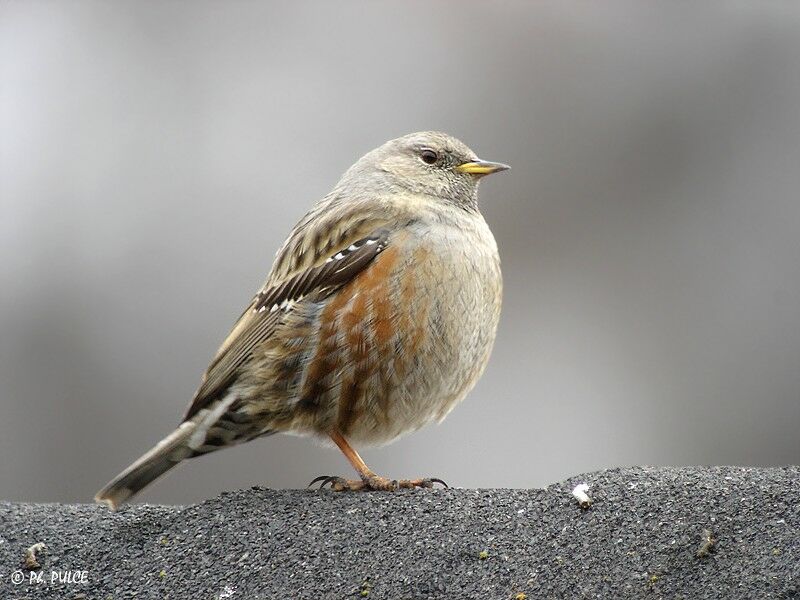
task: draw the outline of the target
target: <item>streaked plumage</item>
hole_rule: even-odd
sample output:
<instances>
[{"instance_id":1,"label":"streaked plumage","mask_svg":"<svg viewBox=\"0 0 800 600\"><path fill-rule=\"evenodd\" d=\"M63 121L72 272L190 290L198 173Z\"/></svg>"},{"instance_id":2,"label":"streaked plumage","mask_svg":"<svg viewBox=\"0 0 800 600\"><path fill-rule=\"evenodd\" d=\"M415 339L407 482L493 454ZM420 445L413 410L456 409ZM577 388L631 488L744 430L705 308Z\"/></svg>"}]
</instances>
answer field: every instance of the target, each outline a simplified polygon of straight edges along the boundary
<instances>
[{"instance_id":1,"label":"streaked plumage","mask_svg":"<svg viewBox=\"0 0 800 600\"><path fill-rule=\"evenodd\" d=\"M477 186L480 176L507 167L479 161L472 151L453 137L428 131L393 140L366 155L348 170L334 189L300 220L278 253L269 276L217 352L179 428L97 494L96 499L115 507L182 459L278 432L333 438L355 466L367 487L384 489L395 487L372 473L346 443L382 444L443 417L466 395L484 369L491 350L500 313L501 279L497 244L477 208ZM431 151L438 157L435 165L426 163ZM349 486L338 479L337 489Z\"/></svg>"}]
</instances>

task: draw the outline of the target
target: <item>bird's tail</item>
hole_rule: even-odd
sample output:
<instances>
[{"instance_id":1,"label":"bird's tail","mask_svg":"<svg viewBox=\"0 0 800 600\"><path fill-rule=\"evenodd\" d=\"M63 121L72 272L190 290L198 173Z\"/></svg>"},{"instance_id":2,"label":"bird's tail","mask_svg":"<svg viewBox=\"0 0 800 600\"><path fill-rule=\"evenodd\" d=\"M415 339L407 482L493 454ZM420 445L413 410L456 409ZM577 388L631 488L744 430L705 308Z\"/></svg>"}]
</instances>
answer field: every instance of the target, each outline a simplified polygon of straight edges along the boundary
<instances>
[{"instance_id":1,"label":"bird's tail","mask_svg":"<svg viewBox=\"0 0 800 600\"><path fill-rule=\"evenodd\" d=\"M113 511L149 484L187 458L215 450L227 443L235 443L233 439L214 440L213 446L206 442L212 442L211 437L220 438L216 429L210 431L231 404L234 396L226 396L208 409L203 409L192 419L184 422L176 429L122 472L98 492L94 498L96 502L107 504ZM224 430L220 433L230 433Z\"/></svg>"}]
</instances>

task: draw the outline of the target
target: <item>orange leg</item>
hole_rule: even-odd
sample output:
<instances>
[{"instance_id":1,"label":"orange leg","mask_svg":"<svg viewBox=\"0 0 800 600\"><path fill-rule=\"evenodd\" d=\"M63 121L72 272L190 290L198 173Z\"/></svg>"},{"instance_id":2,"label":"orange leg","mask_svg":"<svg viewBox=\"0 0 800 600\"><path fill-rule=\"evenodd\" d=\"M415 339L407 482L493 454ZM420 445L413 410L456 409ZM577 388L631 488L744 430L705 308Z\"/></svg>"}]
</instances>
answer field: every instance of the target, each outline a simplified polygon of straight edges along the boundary
<instances>
[{"instance_id":1,"label":"orange leg","mask_svg":"<svg viewBox=\"0 0 800 600\"><path fill-rule=\"evenodd\" d=\"M330 436L353 467L363 479L376 476L376 475L366 464L355 449L352 448L342 434L335 430Z\"/></svg>"},{"instance_id":2,"label":"orange leg","mask_svg":"<svg viewBox=\"0 0 800 600\"><path fill-rule=\"evenodd\" d=\"M391 491L404 488L432 488L435 482L447 487L446 483L439 479L433 478L424 478L409 480L392 480L375 474L366 464L355 449L353 449L341 433L335 431L330 434L331 438L360 476L360 480L348 480L335 476L323 476L315 478L309 485L321 482L321 488L329 484L334 491L347 491L372 490Z\"/></svg>"}]
</instances>

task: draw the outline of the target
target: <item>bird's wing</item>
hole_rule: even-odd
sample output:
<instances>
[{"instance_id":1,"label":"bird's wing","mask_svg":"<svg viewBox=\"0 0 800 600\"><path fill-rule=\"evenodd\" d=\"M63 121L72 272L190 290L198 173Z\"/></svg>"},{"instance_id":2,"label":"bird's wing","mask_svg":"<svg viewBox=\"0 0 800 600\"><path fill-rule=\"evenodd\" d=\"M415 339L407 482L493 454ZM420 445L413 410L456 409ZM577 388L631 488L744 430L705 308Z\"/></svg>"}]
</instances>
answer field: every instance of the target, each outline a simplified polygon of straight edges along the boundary
<instances>
[{"instance_id":1,"label":"bird's wing","mask_svg":"<svg viewBox=\"0 0 800 600\"><path fill-rule=\"evenodd\" d=\"M345 240L342 245L313 266L305 267L274 283L272 277L255 297L236 323L204 375L203 380L184 418L188 420L213 400L232 383L241 365L247 361L256 346L269 339L284 312L291 311L294 304L309 296L324 297L339 288L359 274L389 244L389 229L379 228L368 235L351 242ZM279 255L276 265L283 258Z\"/></svg>"}]
</instances>

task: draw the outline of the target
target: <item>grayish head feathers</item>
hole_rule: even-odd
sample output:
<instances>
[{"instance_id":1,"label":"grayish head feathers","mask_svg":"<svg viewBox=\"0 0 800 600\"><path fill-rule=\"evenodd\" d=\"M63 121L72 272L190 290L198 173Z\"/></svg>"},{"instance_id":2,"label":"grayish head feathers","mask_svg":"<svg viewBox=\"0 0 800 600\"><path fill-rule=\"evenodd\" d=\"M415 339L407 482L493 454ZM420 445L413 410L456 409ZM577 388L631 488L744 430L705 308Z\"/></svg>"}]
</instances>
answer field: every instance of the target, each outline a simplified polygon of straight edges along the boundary
<instances>
[{"instance_id":1,"label":"grayish head feathers","mask_svg":"<svg viewBox=\"0 0 800 600\"><path fill-rule=\"evenodd\" d=\"M346 191L348 195L357 197L366 194L387 192L427 196L464 208L477 208L477 185L483 175L506 169L506 165L481 161L471 149L458 139L440 132L417 132L391 140L363 156L347 171L336 186L337 190ZM464 165L484 165L471 169L464 169Z\"/></svg>"}]
</instances>

